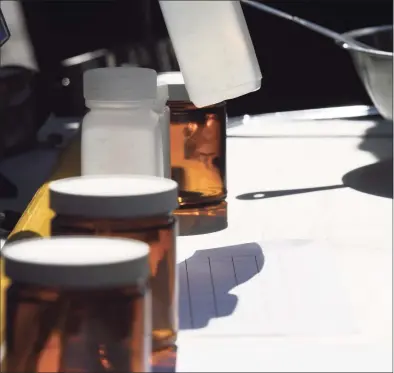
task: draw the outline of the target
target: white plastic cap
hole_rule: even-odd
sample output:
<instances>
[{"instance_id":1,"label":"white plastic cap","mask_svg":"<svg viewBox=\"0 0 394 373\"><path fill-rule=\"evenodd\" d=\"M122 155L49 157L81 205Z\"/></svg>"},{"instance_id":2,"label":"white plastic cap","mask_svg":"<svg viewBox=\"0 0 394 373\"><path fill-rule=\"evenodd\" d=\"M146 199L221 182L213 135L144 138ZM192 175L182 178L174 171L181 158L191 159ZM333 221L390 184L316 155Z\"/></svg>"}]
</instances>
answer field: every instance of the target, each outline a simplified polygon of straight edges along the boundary
<instances>
[{"instance_id":1,"label":"white plastic cap","mask_svg":"<svg viewBox=\"0 0 394 373\"><path fill-rule=\"evenodd\" d=\"M117 238L71 237L63 238L44 238L20 240L6 245L2 253L5 259L5 273L13 281L21 283L55 287L78 288L108 288L137 285L149 277L149 245L140 241Z\"/></svg>"},{"instance_id":2,"label":"white plastic cap","mask_svg":"<svg viewBox=\"0 0 394 373\"><path fill-rule=\"evenodd\" d=\"M135 102L149 100L155 100L157 93L157 73L152 69L132 67L115 67L113 68L101 68L89 70L84 73L84 96L87 101Z\"/></svg>"},{"instance_id":3,"label":"white plastic cap","mask_svg":"<svg viewBox=\"0 0 394 373\"><path fill-rule=\"evenodd\" d=\"M51 182L49 186L50 194L50 208L60 215L77 216L96 218L134 218L154 216L170 213L178 207L178 184L170 179L152 176L115 176L107 175L103 176L86 176L63 179Z\"/></svg>"},{"instance_id":4,"label":"white plastic cap","mask_svg":"<svg viewBox=\"0 0 394 373\"><path fill-rule=\"evenodd\" d=\"M164 73L159 73L157 79L158 83L165 84L169 85L168 86L169 101L190 101L189 95L186 88L183 76L181 72L166 72Z\"/></svg>"},{"instance_id":5,"label":"white plastic cap","mask_svg":"<svg viewBox=\"0 0 394 373\"><path fill-rule=\"evenodd\" d=\"M168 85L165 83L157 81L157 98L154 105L154 110L158 112L162 112L164 109L166 105L169 98L169 92Z\"/></svg>"}]
</instances>

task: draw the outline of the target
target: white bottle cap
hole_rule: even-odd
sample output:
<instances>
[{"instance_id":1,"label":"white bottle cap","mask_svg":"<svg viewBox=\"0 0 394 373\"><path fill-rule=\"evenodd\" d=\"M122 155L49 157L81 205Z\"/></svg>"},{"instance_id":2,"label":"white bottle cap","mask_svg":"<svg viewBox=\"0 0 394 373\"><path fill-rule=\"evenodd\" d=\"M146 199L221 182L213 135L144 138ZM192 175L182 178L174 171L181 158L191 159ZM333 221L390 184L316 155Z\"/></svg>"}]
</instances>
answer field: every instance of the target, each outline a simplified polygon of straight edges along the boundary
<instances>
[{"instance_id":1,"label":"white bottle cap","mask_svg":"<svg viewBox=\"0 0 394 373\"><path fill-rule=\"evenodd\" d=\"M104 175L102 176L86 176L63 179L54 181L49 184L50 196L50 208L60 215L77 216L96 218L134 218L155 216L170 213L178 207L178 184L170 179L151 176L141 176Z\"/></svg>"},{"instance_id":2,"label":"white bottle cap","mask_svg":"<svg viewBox=\"0 0 394 373\"><path fill-rule=\"evenodd\" d=\"M190 101L189 95L186 88L183 76L181 72L166 72L164 73L159 73L157 79L158 83L166 84L168 85L169 101Z\"/></svg>"},{"instance_id":3,"label":"white bottle cap","mask_svg":"<svg viewBox=\"0 0 394 373\"><path fill-rule=\"evenodd\" d=\"M84 73L84 96L87 101L135 102L149 100L155 100L157 93L157 75L154 70L145 68L129 67L117 67L113 68L101 68L89 70Z\"/></svg>"},{"instance_id":4,"label":"white bottle cap","mask_svg":"<svg viewBox=\"0 0 394 373\"><path fill-rule=\"evenodd\" d=\"M6 245L2 253L5 259L5 273L13 281L20 283L54 287L79 288L109 288L135 285L147 280L149 276L149 245L139 241L119 238L71 237L59 238L44 238L20 240Z\"/></svg>"}]
</instances>

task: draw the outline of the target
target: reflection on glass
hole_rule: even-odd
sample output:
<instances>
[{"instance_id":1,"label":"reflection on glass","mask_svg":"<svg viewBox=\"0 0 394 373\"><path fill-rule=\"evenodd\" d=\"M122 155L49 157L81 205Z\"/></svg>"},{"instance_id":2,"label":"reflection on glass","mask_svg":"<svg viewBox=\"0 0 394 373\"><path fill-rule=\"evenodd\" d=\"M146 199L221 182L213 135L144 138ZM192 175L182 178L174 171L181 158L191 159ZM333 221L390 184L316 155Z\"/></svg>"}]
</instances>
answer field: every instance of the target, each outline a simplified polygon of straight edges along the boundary
<instances>
[{"instance_id":1,"label":"reflection on glass","mask_svg":"<svg viewBox=\"0 0 394 373\"><path fill-rule=\"evenodd\" d=\"M172 177L179 185L179 201L181 206L200 205L220 201L226 197L226 182L225 178L226 160L226 146L225 142L226 134L226 117L225 102L208 108L197 109L190 103L179 102L169 104L171 108L171 155Z\"/></svg>"},{"instance_id":2,"label":"reflection on glass","mask_svg":"<svg viewBox=\"0 0 394 373\"><path fill-rule=\"evenodd\" d=\"M66 291L18 284L14 284L7 290L7 306L6 355L2 365L3 371L8 372L132 372L146 371L149 346L147 342L144 318L150 307L149 297L135 287L97 291Z\"/></svg>"},{"instance_id":3,"label":"reflection on glass","mask_svg":"<svg viewBox=\"0 0 394 373\"><path fill-rule=\"evenodd\" d=\"M213 233L227 228L227 202L223 201L221 203L214 205L207 205L199 208L181 209L176 211L175 213L178 218L179 228L179 235L184 236L204 234Z\"/></svg>"},{"instance_id":4,"label":"reflection on glass","mask_svg":"<svg viewBox=\"0 0 394 373\"><path fill-rule=\"evenodd\" d=\"M174 345L173 347L154 355L151 360L151 369L153 373L158 373L162 372L169 373L176 372L177 349Z\"/></svg>"}]
</instances>

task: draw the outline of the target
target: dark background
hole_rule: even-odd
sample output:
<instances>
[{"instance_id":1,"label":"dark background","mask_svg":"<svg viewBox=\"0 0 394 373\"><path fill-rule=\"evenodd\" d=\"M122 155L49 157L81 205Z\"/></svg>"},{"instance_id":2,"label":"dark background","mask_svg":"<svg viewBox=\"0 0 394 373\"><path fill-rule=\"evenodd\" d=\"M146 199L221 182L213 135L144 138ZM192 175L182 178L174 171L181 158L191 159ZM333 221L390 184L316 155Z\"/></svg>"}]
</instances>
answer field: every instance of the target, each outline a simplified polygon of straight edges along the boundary
<instances>
[{"instance_id":1,"label":"dark background","mask_svg":"<svg viewBox=\"0 0 394 373\"><path fill-rule=\"evenodd\" d=\"M338 105L357 104L370 102L357 76L348 53L339 47L332 41L292 23L261 12L244 5L244 11L260 64L263 76L262 87L260 91L228 102L229 114L236 115L333 106ZM160 11L157 0L101 1L52 1L27 1L23 3L29 32L31 36L39 66L45 71L52 71L57 69L62 59L100 48L112 48L124 44L145 41L147 37L155 39L166 37L167 33ZM345 0L340 1L328 0L307 0L305 1L274 1L266 2L273 6L341 32L363 27L387 24L392 24L393 4L391 0L371 0L367 1ZM205 20L200 19L202 28Z\"/></svg>"}]
</instances>

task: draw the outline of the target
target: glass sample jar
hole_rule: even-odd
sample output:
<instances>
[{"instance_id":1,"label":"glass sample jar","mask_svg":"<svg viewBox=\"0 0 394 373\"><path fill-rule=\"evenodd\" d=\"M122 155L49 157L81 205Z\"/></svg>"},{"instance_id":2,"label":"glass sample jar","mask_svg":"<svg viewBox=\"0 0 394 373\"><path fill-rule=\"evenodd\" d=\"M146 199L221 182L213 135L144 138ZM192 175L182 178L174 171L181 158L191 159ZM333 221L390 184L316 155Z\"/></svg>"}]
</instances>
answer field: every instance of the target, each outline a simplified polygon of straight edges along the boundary
<instances>
[{"instance_id":1,"label":"glass sample jar","mask_svg":"<svg viewBox=\"0 0 394 373\"><path fill-rule=\"evenodd\" d=\"M148 283L149 277L149 248L147 244L133 240L106 238L69 237L52 239L28 239L6 245L2 253L5 259L5 273L13 281L7 292L6 354L1 369L5 372L104 372L108 371L125 372L149 372L150 335L151 329L151 301Z\"/></svg>"},{"instance_id":2,"label":"glass sample jar","mask_svg":"<svg viewBox=\"0 0 394 373\"><path fill-rule=\"evenodd\" d=\"M172 213L178 206L177 197L177 185L173 180L150 176L89 176L70 178L51 182L49 186L50 194L50 206L56 215L51 223L51 236L68 235L87 235L131 238L146 242L150 247L150 257L152 300L152 348L154 352L160 351L172 346L176 340L178 328L178 313L177 302L178 292L176 254L176 234L175 229L176 219Z\"/></svg>"},{"instance_id":3,"label":"glass sample jar","mask_svg":"<svg viewBox=\"0 0 394 373\"><path fill-rule=\"evenodd\" d=\"M226 106L225 102L202 108L197 108L190 100L181 73L176 72L158 74L158 82L168 85L169 97L168 105L170 109L171 167L172 179L179 183L179 202L181 206L195 206L212 203L224 200L227 194L226 185Z\"/></svg>"}]
</instances>

